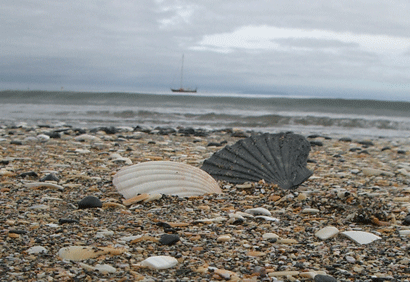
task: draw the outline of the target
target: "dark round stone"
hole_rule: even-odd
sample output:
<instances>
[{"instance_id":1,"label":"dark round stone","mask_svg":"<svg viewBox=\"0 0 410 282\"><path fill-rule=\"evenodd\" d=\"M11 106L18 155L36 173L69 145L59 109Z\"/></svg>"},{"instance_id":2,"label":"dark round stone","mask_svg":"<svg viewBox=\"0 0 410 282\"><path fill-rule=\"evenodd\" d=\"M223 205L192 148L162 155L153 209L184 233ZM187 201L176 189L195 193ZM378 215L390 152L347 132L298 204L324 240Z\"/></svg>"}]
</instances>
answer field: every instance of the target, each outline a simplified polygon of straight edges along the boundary
<instances>
[{"instance_id":1,"label":"dark round stone","mask_svg":"<svg viewBox=\"0 0 410 282\"><path fill-rule=\"evenodd\" d=\"M178 129L178 133L185 135L191 135L195 134L195 129L191 127L187 127L189 128L180 128Z\"/></svg>"},{"instance_id":2,"label":"dark round stone","mask_svg":"<svg viewBox=\"0 0 410 282\"><path fill-rule=\"evenodd\" d=\"M20 174L19 176L23 178L28 177L26 176L30 177L34 177L37 178L38 176L36 172L32 171L28 172L25 172Z\"/></svg>"},{"instance_id":3,"label":"dark round stone","mask_svg":"<svg viewBox=\"0 0 410 282\"><path fill-rule=\"evenodd\" d=\"M53 131L51 132L46 132L45 134L51 138L57 139L61 138L61 134L59 132Z\"/></svg>"},{"instance_id":4,"label":"dark round stone","mask_svg":"<svg viewBox=\"0 0 410 282\"><path fill-rule=\"evenodd\" d=\"M310 145L313 146L323 146L323 142L319 141L310 141Z\"/></svg>"},{"instance_id":5,"label":"dark round stone","mask_svg":"<svg viewBox=\"0 0 410 282\"><path fill-rule=\"evenodd\" d=\"M159 242L164 245L172 245L176 243L180 240L179 236L176 234L163 234L160 239Z\"/></svg>"},{"instance_id":6,"label":"dark round stone","mask_svg":"<svg viewBox=\"0 0 410 282\"><path fill-rule=\"evenodd\" d=\"M16 230L12 229L14 230L9 230L9 233L20 234L25 234L28 232L24 230Z\"/></svg>"},{"instance_id":7,"label":"dark round stone","mask_svg":"<svg viewBox=\"0 0 410 282\"><path fill-rule=\"evenodd\" d=\"M15 145L23 145L21 141L14 140L10 142L10 144Z\"/></svg>"},{"instance_id":8,"label":"dark round stone","mask_svg":"<svg viewBox=\"0 0 410 282\"><path fill-rule=\"evenodd\" d=\"M82 200L78 202L78 207L79 209L94 208L100 208L102 207L102 203L97 197L93 196L86 196L86 197L82 199Z\"/></svg>"},{"instance_id":9,"label":"dark round stone","mask_svg":"<svg viewBox=\"0 0 410 282\"><path fill-rule=\"evenodd\" d=\"M343 137L339 139L339 141L346 142L352 142L352 139L348 137Z\"/></svg>"},{"instance_id":10,"label":"dark round stone","mask_svg":"<svg viewBox=\"0 0 410 282\"><path fill-rule=\"evenodd\" d=\"M371 141L359 141L358 143L364 146L370 147L368 146L374 146L374 143Z\"/></svg>"},{"instance_id":11,"label":"dark round stone","mask_svg":"<svg viewBox=\"0 0 410 282\"><path fill-rule=\"evenodd\" d=\"M337 282L337 280L335 278L331 277L332 276L318 274L318 275L315 276L314 279L315 282Z\"/></svg>"},{"instance_id":12,"label":"dark round stone","mask_svg":"<svg viewBox=\"0 0 410 282\"><path fill-rule=\"evenodd\" d=\"M65 223L69 224L74 223L79 223L79 221L74 219L69 219L61 218L63 219L59 219L59 225L65 224Z\"/></svg>"},{"instance_id":13,"label":"dark round stone","mask_svg":"<svg viewBox=\"0 0 410 282\"><path fill-rule=\"evenodd\" d=\"M407 215L404 219L402 223L404 225L410 225L410 215Z\"/></svg>"},{"instance_id":14,"label":"dark round stone","mask_svg":"<svg viewBox=\"0 0 410 282\"><path fill-rule=\"evenodd\" d=\"M43 177L39 180L40 182L49 181L54 181L58 182L59 180L59 179L55 174L51 173Z\"/></svg>"},{"instance_id":15,"label":"dark round stone","mask_svg":"<svg viewBox=\"0 0 410 282\"><path fill-rule=\"evenodd\" d=\"M214 146L215 147L219 147L223 145L220 143L215 142L211 142L206 145L209 147Z\"/></svg>"}]
</instances>

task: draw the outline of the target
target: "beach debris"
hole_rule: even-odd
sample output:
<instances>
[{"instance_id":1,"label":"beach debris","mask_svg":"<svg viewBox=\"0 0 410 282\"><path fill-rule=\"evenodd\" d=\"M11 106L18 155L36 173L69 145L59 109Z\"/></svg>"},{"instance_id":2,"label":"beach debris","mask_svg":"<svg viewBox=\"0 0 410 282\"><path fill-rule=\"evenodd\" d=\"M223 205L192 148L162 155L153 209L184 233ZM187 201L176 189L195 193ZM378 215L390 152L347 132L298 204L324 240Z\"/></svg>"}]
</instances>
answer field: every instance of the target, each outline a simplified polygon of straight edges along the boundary
<instances>
[{"instance_id":1,"label":"beach debris","mask_svg":"<svg viewBox=\"0 0 410 282\"><path fill-rule=\"evenodd\" d=\"M59 180L59 178L53 173L51 173L43 177L38 181L42 182L49 181L53 181L58 182Z\"/></svg>"},{"instance_id":2,"label":"beach debris","mask_svg":"<svg viewBox=\"0 0 410 282\"><path fill-rule=\"evenodd\" d=\"M177 265L179 261L175 258L170 256L152 256L139 263L139 266L146 267L158 270L171 268Z\"/></svg>"},{"instance_id":3,"label":"beach debris","mask_svg":"<svg viewBox=\"0 0 410 282\"><path fill-rule=\"evenodd\" d=\"M110 247L102 247L82 246L70 246L61 248L58 252L58 256L63 259L74 261L79 261L98 257L102 255L119 255L125 252L125 249L122 249Z\"/></svg>"},{"instance_id":4,"label":"beach debris","mask_svg":"<svg viewBox=\"0 0 410 282\"><path fill-rule=\"evenodd\" d=\"M45 187L46 188L50 188L62 191L64 191L64 187L61 186L56 184L45 182L28 182L24 184L26 187L34 189Z\"/></svg>"},{"instance_id":5,"label":"beach debris","mask_svg":"<svg viewBox=\"0 0 410 282\"><path fill-rule=\"evenodd\" d=\"M364 244L368 244L376 240L378 240L382 238L372 233L361 231L346 231L341 233L342 234L352 240L361 245Z\"/></svg>"},{"instance_id":6,"label":"beach debris","mask_svg":"<svg viewBox=\"0 0 410 282\"><path fill-rule=\"evenodd\" d=\"M325 240L333 237L339 233L339 231L336 227L332 226L326 226L315 233L315 236L322 240Z\"/></svg>"},{"instance_id":7,"label":"beach debris","mask_svg":"<svg viewBox=\"0 0 410 282\"><path fill-rule=\"evenodd\" d=\"M186 164L169 161L150 161L126 167L117 172L113 179L113 183L117 190L127 199L133 198L139 194L158 194L177 195L183 197L195 196L210 193L223 193L218 184L209 174L200 169Z\"/></svg>"},{"instance_id":8,"label":"beach debris","mask_svg":"<svg viewBox=\"0 0 410 282\"><path fill-rule=\"evenodd\" d=\"M245 213L250 214L254 216L260 215L271 216L271 212L268 210L262 207L257 207L259 208L254 208L245 210Z\"/></svg>"},{"instance_id":9,"label":"beach debris","mask_svg":"<svg viewBox=\"0 0 410 282\"><path fill-rule=\"evenodd\" d=\"M34 246L30 248L27 251L28 254L46 254L48 251L45 247L41 246Z\"/></svg>"},{"instance_id":10,"label":"beach debris","mask_svg":"<svg viewBox=\"0 0 410 282\"><path fill-rule=\"evenodd\" d=\"M210 158L205 160L201 168L218 180L224 180L233 183L256 182L262 180L279 185L283 189L295 188L298 186L312 175L312 171L306 168L308 155L311 147L308 141L303 136L291 133L287 133L269 134L265 134L252 136L241 140L230 146L227 146L214 154Z\"/></svg>"}]
</instances>

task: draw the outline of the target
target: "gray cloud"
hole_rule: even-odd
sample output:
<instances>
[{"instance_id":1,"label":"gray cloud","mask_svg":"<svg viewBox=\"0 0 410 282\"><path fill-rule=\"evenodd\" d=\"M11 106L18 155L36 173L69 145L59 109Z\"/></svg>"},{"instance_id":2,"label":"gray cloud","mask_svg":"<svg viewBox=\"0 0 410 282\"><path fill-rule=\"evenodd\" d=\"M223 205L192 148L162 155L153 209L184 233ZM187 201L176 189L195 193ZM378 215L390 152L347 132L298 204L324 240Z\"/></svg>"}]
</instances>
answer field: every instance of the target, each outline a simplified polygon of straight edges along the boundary
<instances>
[{"instance_id":1,"label":"gray cloud","mask_svg":"<svg viewBox=\"0 0 410 282\"><path fill-rule=\"evenodd\" d=\"M366 92L384 91L398 96L406 94L410 87L410 73L409 38L410 19L406 13L410 7L406 1L313 1L254 1L242 3L235 1L206 1L194 2L185 0L157 1L146 0L138 1L33 1L4 0L0 12L0 89L24 89L28 87L49 90L64 88L68 90L117 91L168 91L170 86L178 81L181 54L185 53L185 76L187 85L198 86L200 91L255 92L319 93L342 93L348 91ZM246 39L242 33L239 39L231 36L248 27L256 27L262 32ZM273 35L270 39L262 30L263 26L270 28ZM213 38L230 41L222 44L205 41ZM277 36L278 31L290 32L289 36Z\"/></svg>"}]
</instances>

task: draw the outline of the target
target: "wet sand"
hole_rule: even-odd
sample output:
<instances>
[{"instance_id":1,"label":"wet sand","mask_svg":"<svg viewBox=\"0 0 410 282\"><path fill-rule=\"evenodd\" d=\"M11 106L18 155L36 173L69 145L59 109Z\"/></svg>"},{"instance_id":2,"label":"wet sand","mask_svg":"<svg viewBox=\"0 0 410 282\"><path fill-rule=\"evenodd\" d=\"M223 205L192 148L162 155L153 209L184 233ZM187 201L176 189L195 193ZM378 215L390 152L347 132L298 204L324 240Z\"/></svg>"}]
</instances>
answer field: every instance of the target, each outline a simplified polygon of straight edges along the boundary
<instances>
[{"instance_id":1,"label":"wet sand","mask_svg":"<svg viewBox=\"0 0 410 282\"><path fill-rule=\"evenodd\" d=\"M232 130L209 131L194 129L102 128L98 130L80 129L62 125L57 127L44 126L2 127L0 131L0 207L1 237L0 268L2 280L7 281L348 281L410 281L409 252L410 217L406 219L410 206L410 139L342 140L317 136L308 138L312 145L307 167L315 173L295 190L283 190L272 184L261 182L242 185L218 182L224 193L185 198L164 195L158 199L126 205L112 183L113 175L124 166L147 161L168 160L200 167L202 162L224 146L233 144L251 133ZM72 246L91 246L97 255L81 260L62 259L60 249ZM166 269L145 268L143 261L152 256L170 256L178 261L177 265ZM77 203L87 196L97 197L103 203L101 208L79 209ZM362 245L348 237L346 231L362 231L365 238L370 233L374 241ZM329 225L338 230L331 238L321 240L316 233ZM177 241L169 244L163 241L164 234L173 234ZM56 179L35 184L48 175L55 175ZM262 217L248 211L254 208L261 208ZM112 251L103 252L103 247L107 247Z\"/></svg>"}]
</instances>

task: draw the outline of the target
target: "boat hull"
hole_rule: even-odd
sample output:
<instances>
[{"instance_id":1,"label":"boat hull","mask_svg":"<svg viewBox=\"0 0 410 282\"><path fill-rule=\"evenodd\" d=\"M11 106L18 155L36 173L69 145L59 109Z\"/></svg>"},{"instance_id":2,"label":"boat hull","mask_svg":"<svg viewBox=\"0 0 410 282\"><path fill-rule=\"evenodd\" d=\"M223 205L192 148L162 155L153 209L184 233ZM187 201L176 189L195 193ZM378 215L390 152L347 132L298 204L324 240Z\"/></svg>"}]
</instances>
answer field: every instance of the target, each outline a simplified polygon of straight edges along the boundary
<instances>
[{"instance_id":1,"label":"boat hull","mask_svg":"<svg viewBox=\"0 0 410 282\"><path fill-rule=\"evenodd\" d=\"M171 87L171 91L173 92L184 93L196 93L197 91L197 89L183 89L185 88L173 89Z\"/></svg>"}]
</instances>

